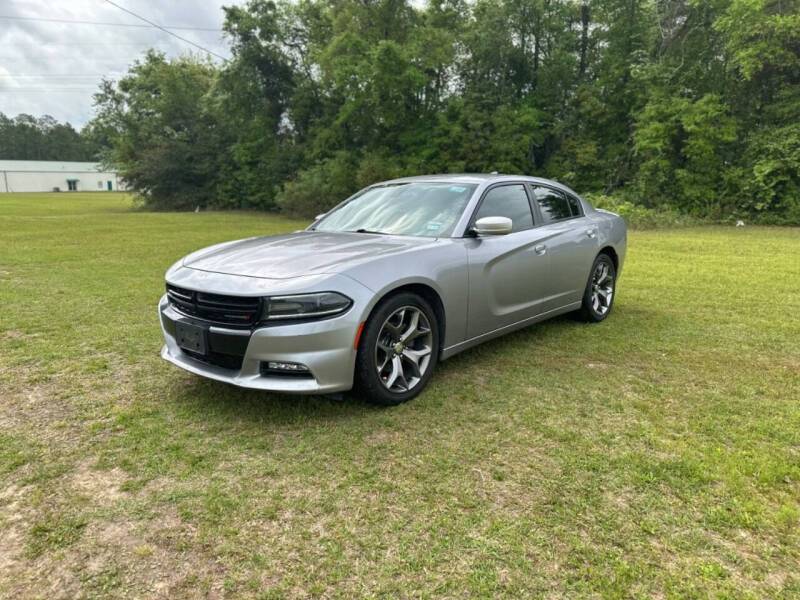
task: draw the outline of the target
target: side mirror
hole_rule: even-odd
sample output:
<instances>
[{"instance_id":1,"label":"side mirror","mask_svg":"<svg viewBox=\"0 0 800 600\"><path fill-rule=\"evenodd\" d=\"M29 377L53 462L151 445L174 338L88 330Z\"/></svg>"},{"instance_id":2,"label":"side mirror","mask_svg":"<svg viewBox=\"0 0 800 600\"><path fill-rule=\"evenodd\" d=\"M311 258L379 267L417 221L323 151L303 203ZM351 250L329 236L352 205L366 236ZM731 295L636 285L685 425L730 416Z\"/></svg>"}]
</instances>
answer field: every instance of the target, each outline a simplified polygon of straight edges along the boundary
<instances>
[{"instance_id":1,"label":"side mirror","mask_svg":"<svg viewBox=\"0 0 800 600\"><path fill-rule=\"evenodd\" d=\"M476 220L473 230L479 235L504 235L512 232L513 225L512 220L506 217L494 216L489 216Z\"/></svg>"},{"instance_id":2,"label":"side mirror","mask_svg":"<svg viewBox=\"0 0 800 600\"><path fill-rule=\"evenodd\" d=\"M315 216L314 221L316 221L320 219L326 215L328 213L322 213Z\"/></svg>"}]
</instances>

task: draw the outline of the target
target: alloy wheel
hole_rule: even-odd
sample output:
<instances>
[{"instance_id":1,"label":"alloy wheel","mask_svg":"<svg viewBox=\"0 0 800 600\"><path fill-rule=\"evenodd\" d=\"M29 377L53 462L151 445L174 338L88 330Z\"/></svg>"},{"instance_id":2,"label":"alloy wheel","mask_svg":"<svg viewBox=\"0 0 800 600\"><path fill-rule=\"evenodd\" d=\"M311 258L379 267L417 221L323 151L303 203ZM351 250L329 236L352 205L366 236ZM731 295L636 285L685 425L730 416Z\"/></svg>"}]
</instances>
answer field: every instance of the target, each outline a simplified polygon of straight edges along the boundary
<instances>
[{"instance_id":1,"label":"alloy wheel","mask_svg":"<svg viewBox=\"0 0 800 600\"><path fill-rule=\"evenodd\" d=\"M433 348L433 334L428 318L420 309L414 306L403 306L394 311L384 322L379 333L375 350L375 363L380 381L389 392L400 393L409 391L419 383L429 366Z\"/></svg>"},{"instance_id":2,"label":"alloy wheel","mask_svg":"<svg viewBox=\"0 0 800 600\"><path fill-rule=\"evenodd\" d=\"M599 315L604 315L609 311L614 293L614 279L609 264L604 261L599 261L596 266L592 275L591 292L592 309Z\"/></svg>"}]
</instances>

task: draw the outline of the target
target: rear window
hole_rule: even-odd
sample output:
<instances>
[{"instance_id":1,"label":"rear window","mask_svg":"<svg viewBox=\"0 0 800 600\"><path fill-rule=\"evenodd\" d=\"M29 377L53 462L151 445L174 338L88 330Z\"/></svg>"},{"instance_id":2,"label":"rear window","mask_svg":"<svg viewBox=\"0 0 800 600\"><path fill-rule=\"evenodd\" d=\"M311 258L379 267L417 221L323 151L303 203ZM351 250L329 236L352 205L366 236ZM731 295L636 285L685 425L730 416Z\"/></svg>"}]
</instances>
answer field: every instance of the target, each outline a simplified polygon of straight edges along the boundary
<instances>
[{"instance_id":1,"label":"rear window","mask_svg":"<svg viewBox=\"0 0 800 600\"><path fill-rule=\"evenodd\" d=\"M580 202L575 196L571 195L567 195L569 205L573 216L582 216L583 213Z\"/></svg>"},{"instance_id":2,"label":"rear window","mask_svg":"<svg viewBox=\"0 0 800 600\"><path fill-rule=\"evenodd\" d=\"M542 215L544 223L550 223L569 218L572 216L572 212L565 196L558 192L550 188L542 187L535 187L534 190L535 199Z\"/></svg>"}]
</instances>

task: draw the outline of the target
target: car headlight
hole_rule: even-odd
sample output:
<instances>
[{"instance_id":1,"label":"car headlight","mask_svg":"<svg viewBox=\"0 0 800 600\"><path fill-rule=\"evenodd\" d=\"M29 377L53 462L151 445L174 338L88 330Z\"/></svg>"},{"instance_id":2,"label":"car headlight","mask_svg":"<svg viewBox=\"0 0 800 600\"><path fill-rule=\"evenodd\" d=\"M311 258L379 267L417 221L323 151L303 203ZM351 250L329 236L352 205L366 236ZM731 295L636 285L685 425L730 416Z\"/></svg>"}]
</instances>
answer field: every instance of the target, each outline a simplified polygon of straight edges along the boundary
<instances>
[{"instance_id":1,"label":"car headlight","mask_svg":"<svg viewBox=\"0 0 800 600\"><path fill-rule=\"evenodd\" d=\"M315 293L268 297L264 299L264 319L269 320L292 319L312 318L330 316L344 312L352 305L352 300L344 295L334 292Z\"/></svg>"}]
</instances>

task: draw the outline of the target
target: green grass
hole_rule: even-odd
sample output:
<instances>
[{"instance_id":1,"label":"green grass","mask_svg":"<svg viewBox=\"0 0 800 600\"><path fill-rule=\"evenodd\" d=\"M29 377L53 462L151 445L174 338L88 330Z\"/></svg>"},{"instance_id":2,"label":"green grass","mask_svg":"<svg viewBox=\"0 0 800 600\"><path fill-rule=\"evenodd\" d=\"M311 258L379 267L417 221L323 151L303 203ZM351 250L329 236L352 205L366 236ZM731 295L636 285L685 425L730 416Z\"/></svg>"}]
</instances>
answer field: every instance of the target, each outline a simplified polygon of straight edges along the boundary
<instances>
[{"instance_id":1,"label":"green grass","mask_svg":"<svg viewBox=\"0 0 800 600\"><path fill-rule=\"evenodd\" d=\"M596 598L798 598L800 586L800 230L758 228L703 228L633 233L613 315L601 325L585 325L563 317L486 344L443 363L425 393L410 404L380 410L353 399L277 396L241 390L189 375L161 361L156 308L167 266L193 249L226 239L293 230L304 223L259 214L227 213L174 214L134 211L127 196L111 194L0 195L0 597L173 598L443 598L591 597Z\"/></svg>"}]
</instances>

